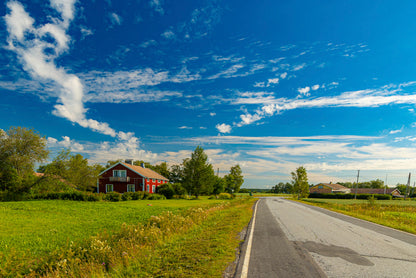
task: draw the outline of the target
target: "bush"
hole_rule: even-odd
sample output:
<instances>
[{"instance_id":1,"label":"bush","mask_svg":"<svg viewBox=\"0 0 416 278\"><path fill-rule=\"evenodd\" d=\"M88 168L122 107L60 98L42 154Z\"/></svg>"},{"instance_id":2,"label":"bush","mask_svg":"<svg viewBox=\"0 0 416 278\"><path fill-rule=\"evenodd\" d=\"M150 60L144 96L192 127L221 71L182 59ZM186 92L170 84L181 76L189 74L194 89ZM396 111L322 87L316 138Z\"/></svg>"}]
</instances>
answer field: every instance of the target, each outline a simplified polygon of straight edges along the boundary
<instances>
[{"instance_id":1,"label":"bush","mask_svg":"<svg viewBox=\"0 0 416 278\"><path fill-rule=\"evenodd\" d=\"M132 198L133 192L127 192L123 193L121 197L122 201L125 201L132 200Z\"/></svg>"},{"instance_id":2,"label":"bush","mask_svg":"<svg viewBox=\"0 0 416 278\"><path fill-rule=\"evenodd\" d=\"M353 193L341 194L343 193L311 193L308 198L312 198L331 199L354 199L355 194ZM371 197L373 197L378 200L391 200L393 196L386 194L357 194L357 199L361 199L366 200Z\"/></svg>"},{"instance_id":3,"label":"bush","mask_svg":"<svg viewBox=\"0 0 416 278\"><path fill-rule=\"evenodd\" d=\"M233 199L233 195L232 195L228 193L221 193L218 195L218 199L229 200Z\"/></svg>"},{"instance_id":4,"label":"bush","mask_svg":"<svg viewBox=\"0 0 416 278\"><path fill-rule=\"evenodd\" d=\"M117 192L110 192L106 194L103 199L107 201L116 202L121 201L121 195L123 195Z\"/></svg>"},{"instance_id":5,"label":"bush","mask_svg":"<svg viewBox=\"0 0 416 278\"><path fill-rule=\"evenodd\" d=\"M154 193L155 194L152 194L146 199L151 200L164 200L167 198L163 195L162 195Z\"/></svg>"},{"instance_id":6,"label":"bush","mask_svg":"<svg viewBox=\"0 0 416 278\"><path fill-rule=\"evenodd\" d=\"M172 199L175 194L175 191L171 184L167 183L164 184L159 186L156 191L157 193L162 195L166 197L166 199Z\"/></svg>"},{"instance_id":7,"label":"bush","mask_svg":"<svg viewBox=\"0 0 416 278\"><path fill-rule=\"evenodd\" d=\"M4 191L0 191L0 202L13 201L20 201L28 199L26 198L28 197L24 194L14 192Z\"/></svg>"}]
</instances>

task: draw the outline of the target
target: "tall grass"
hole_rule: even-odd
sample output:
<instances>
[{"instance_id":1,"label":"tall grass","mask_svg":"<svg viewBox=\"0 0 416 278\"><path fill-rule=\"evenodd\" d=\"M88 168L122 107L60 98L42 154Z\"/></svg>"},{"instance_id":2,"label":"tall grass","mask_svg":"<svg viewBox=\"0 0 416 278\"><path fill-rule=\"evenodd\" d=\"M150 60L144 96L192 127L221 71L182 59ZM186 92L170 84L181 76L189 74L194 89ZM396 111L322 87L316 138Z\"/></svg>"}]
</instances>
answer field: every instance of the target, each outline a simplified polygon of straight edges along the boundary
<instances>
[{"instance_id":1,"label":"tall grass","mask_svg":"<svg viewBox=\"0 0 416 278\"><path fill-rule=\"evenodd\" d=\"M319 199L302 199L306 203L321 207L349 215L355 217L383 225L411 233L416 234L416 201L392 200L341 200Z\"/></svg>"}]
</instances>

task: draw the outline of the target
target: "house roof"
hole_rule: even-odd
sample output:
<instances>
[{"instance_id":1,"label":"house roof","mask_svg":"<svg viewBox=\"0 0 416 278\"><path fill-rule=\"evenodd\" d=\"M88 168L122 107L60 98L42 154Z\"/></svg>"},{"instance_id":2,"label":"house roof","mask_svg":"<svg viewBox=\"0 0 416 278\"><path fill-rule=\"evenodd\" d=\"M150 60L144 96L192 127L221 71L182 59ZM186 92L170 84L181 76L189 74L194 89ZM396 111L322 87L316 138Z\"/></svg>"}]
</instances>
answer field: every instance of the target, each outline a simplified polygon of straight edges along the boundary
<instances>
[{"instance_id":1,"label":"house roof","mask_svg":"<svg viewBox=\"0 0 416 278\"><path fill-rule=\"evenodd\" d=\"M384 194L384 188L358 188L356 189L351 189L352 193L355 193L355 190L357 190L357 194ZM394 191L397 190L400 195L400 191L399 191L395 188L387 188L386 190L386 194L390 194Z\"/></svg>"},{"instance_id":2,"label":"house roof","mask_svg":"<svg viewBox=\"0 0 416 278\"><path fill-rule=\"evenodd\" d=\"M164 180L168 181L168 178L167 178L152 170L148 168L144 168L140 166L133 165L122 162L119 162L114 165L100 173L101 176L104 172L106 172L110 170L116 166L120 164L136 173L145 178L156 179Z\"/></svg>"},{"instance_id":3,"label":"house roof","mask_svg":"<svg viewBox=\"0 0 416 278\"><path fill-rule=\"evenodd\" d=\"M152 170L148 168L144 168L140 166L133 165L121 162L119 163L123 165L128 168L129 168L134 171L143 176L146 178L159 179L163 180L167 180L169 179Z\"/></svg>"},{"instance_id":4,"label":"house roof","mask_svg":"<svg viewBox=\"0 0 416 278\"><path fill-rule=\"evenodd\" d=\"M339 184L327 183L321 183L318 185L324 185L329 187L333 189L331 190L339 191L343 191L348 190L350 189Z\"/></svg>"}]
</instances>

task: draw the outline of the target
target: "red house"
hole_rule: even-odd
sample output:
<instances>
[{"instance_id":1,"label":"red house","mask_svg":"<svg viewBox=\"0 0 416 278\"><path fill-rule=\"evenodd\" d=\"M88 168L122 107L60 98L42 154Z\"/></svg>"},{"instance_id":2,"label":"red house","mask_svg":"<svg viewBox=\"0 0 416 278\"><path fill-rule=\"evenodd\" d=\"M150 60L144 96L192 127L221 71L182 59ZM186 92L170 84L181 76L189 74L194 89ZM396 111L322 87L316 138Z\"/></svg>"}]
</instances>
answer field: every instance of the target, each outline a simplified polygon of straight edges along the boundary
<instances>
[{"instance_id":1,"label":"red house","mask_svg":"<svg viewBox=\"0 0 416 278\"><path fill-rule=\"evenodd\" d=\"M100 177L97 183L97 193L117 192L121 193L128 192L145 191L151 193L155 193L158 186L168 182L168 179L150 169L144 167L144 165L140 166L133 165L128 163L119 162L100 173Z\"/></svg>"}]
</instances>

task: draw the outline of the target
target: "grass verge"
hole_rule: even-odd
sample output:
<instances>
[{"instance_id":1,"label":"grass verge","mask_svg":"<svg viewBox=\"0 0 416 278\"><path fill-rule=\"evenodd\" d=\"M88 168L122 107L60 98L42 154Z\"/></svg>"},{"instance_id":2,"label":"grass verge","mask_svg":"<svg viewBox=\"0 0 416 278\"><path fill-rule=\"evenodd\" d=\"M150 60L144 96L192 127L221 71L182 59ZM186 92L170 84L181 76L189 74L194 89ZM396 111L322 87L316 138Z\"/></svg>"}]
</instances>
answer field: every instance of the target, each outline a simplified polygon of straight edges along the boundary
<instances>
[{"instance_id":1,"label":"grass verge","mask_svg":"<svg viewBox=\"0 0 416 278\"><path fill-rule=\"evenodd\" d=\"M0 267L0 277L16 277L20 276L35 277L221 277L228 263L233 262L235 255L235 251L240 242L237 235L249 221L251 217L251 206L255 200L251 199L223 202L214 206L193 208L176 213L167 211L157 216L151 216L145 224L129 225L124 223L119 230L110 234L104 232L79 242L72 243L43 257L36 257L19 252L10 254Z\"/></svg>"},{"instance_id":2,"label":"grass verge","mask_svg":"<svg viewBox=\"0 0 416 278\"><path fill-rule=\"evenodd\" d=\"M416 202L412 201L392 200L374 200L370 201L364 200L345 200L323 199L303 199L301 202L320 207L341 213L372 222L393 228L411 233L416 234Z\"/></svg>"}]
</instances>

